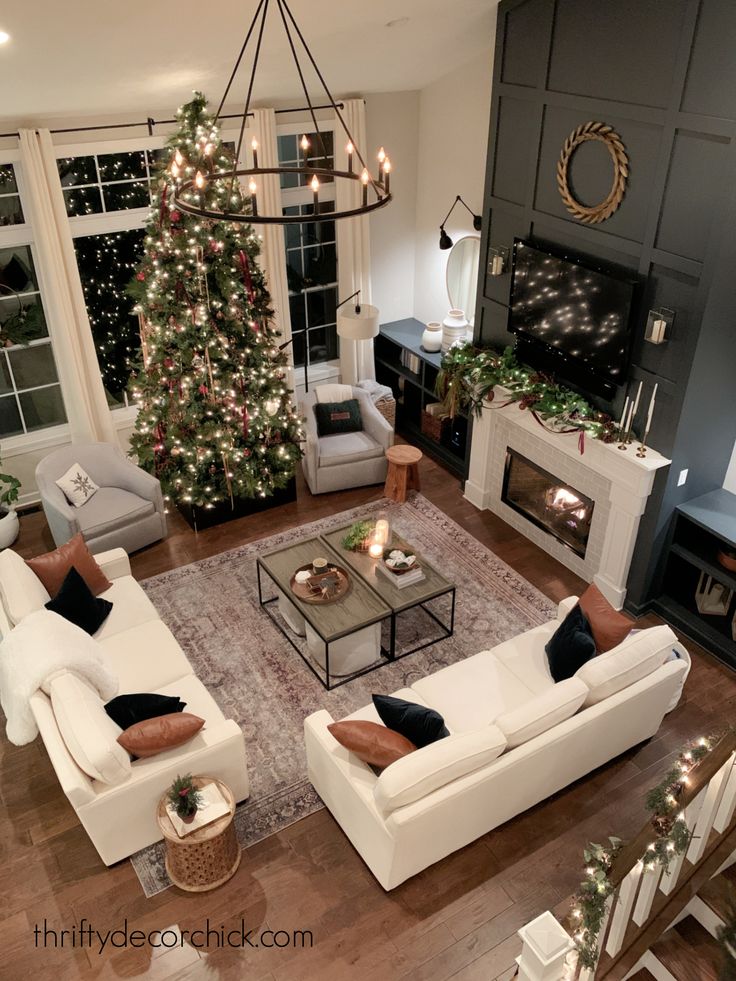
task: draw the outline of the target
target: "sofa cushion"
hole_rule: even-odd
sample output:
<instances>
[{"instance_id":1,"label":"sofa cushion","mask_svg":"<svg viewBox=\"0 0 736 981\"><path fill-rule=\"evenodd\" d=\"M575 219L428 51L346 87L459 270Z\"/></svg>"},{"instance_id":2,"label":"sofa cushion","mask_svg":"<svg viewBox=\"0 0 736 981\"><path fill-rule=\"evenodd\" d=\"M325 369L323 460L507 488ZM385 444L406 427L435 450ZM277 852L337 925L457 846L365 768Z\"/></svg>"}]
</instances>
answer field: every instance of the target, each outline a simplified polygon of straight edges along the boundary
<instances>
[{"instance_id":1,"label":"sofa cushion","mask_svg":"<svg viewBox=\"0 0 736 981\"><path fill-rule=\"evenodd\" d=\"M534 694L540 694L550 688L554 683L549 667L545 646L559 625L558 620L553 620L523 633L494 647L492 652L495 658L502 663Z\"/></svg>"},{"instance_id":2,"label":"sofa cushion","mask_svg":"<svg viewBox=\"0 0 736 981\"><path fill-rule=\"evenodd\" d=\"M416 746L404 736L382 725L366 721L354 720L337 722L328 725L327 729L338 742L365 763L378 768L386 768L407 755L416 752Z\"/></svg>"},{"instance_id":3,"label":"sofa cushion","mask_svg":"<svg viewBox=\"0 0 736 981\"><path fill-rule=\"evenodd\" d=\"M632 634L616 647L604 654L599 655L588 662L577 672L576 677L584 682L589 689L585 702L586 706L598 703L654 672L671 657L677 638L670 627L662 625L645 629Z\"/></svg>"},{"instance_id":4,"label":"sofa cushion","mask_svg":"<svg viewBox=\"0 0 736 981\"><path fill-rule=\"evenodd\" d=\"M494 725L487 725L476 730L455 734L416 751L394 763L380 774L374 788L374 798L378 807L385 813L420 799L435 790L492 762L501 755L506 746L506 740L502 732Z\"/></svg>"},{"instance_id":5,"label":"sofa cushion","mask_svg":"<svg viewBox=\"0 0 736 981\"><path fill-rule=\"evenodd\" d=\"M560 682L570 678L588 661L596 655L596 646L588 620L579 605L576 605L565 618L545 646L550 672L555 682Z\"/></svg>"},{"instance_id":6,"label":"sofa cushion","mask_svg":"<svg viewBox=\"0 0 736 981\"><path fill-rule=\"evenodd\" d=\"M547 731L576 713L583 704L588 694L587 686L578 678L571 678L560 682L521 706L496 718L496 726L505 734L508 749L512 749Z\"/></svg>"},{"instance_id":7,"label":"sofa cushion","mask_svg":"<svg viewBox=\"0 0 736 981\"><path fill-rule=\"evenodd\" d=\"M74 566L83 578L94 595L99 595L109 589L112 585L90 552L80 531L66 543L52 551L30 559L25 562L39 578L52 598L59 590L70 568Z\"/></svg>"},{"instance_id":8,"label":"sofa cushion","mask_svg":"<svg viewBox=\"0 0 736 981\"><path fill-rule=\"evenodd\" d=\"M44 605L47 609L58 614L91 635L97 632L112 611L112 603L99 597L95 597L75 567L72 567L67 574L58 593Z\"/></svg>"},{"instance_id":9,"label":"sofa cushion","mask_svg":"<svg viewBox=\"0 0 736 981\"><path fill-rule=\"evenodd\" d=\"M167 750L177 748L187 743L204 727L205 723L203 719L191 713L175 712L140 721L129 727L118 736L118 743L132 755L138 758L146 758L158 755Z\"/></svg>"},{"instance_id":10,"label":"sofa cushion","mask_svg":"<svg viewBox=\"0 0 736 981\"><path fill-rule=\"evenodd\" d=\"M320 437L318 441L319 447L319 467L328 467L359 462L381 456L384 452L383 448L365 431L346 433L329 436Z\"/></svg>"},{"instance_id":11,"label":"sofa cushion","mask_svg":"<svg viewBox=\"0 0 736 981\"><path fill-rule=\"evenodd\" d=\"M102 660L119 678L119 690L120 694L144 691L156 691L193 672L190 664L170 630L159 620L152 620L113 635L99 641Z\"/></svg>"},{"instance_id":12,"label":"sofa cushion","mask_svg":"<svg viewBox=\"0 0 736 981\"><path fill-rule=\"evenodd\" d=\"M9 548L0 552L0 596L7 616L12 626L17 625L26 615L43 608L50 598L48 591L34 572L18 554Z\"/></svg>"},{"instance_id":13,"label":"sofa cushion","mask_svg":"<svg viewBox=\"0 0 736 981\"><path fill-rule=\"evenodd\" d=\"M126 526L132 522L154 513L154 503L124 489L113 487L101 487L94 496L77 510L76 515L80 528L86 537L94 538Z\"/></svg>"},{"instance_id":14,"label":"sofa cushion","mask_svg":"<svg viewBox=\"0 0 736 981\"><path fill-rule=\"evenodd\" d=\"M485 651L442 669L412 685L412 691L417 692L426 703L440 712L451 732L467 732L493 723L498 716L528 701L533 695L532 691L489 651Z\"/></svg>"},{"instance_id":15,"label":"sofa cushion","mask_svg":"<svg viewBox=\"0 0 736 981\"><path fill-rule=\"evenodd\" d=\"M62 476L55 481L56 485L60 488L69 503L77 508L89 501L100 488L79 464L73 464Z\"/></svg>"},{"instance_id":16,"label":"sofa cushion","mask_svg":"<svg viewBox=\"0 0 736 981\"><path fill-rule=\"evenodd\" d=\"M147 622L160 619L154 606L138 582L130 574L113 580L111 587L101 594L100 598L107 600L113 604L113 608L109 616L95 635L95 639L103 641L116 634Z\"/></svg>"},{"instance_id":17,"label":"sofa cushion","mask_svg":"<svg viewBox=\"0 0 736 981\"><path fill-rule=\"evenodd\" d=\"M108 785L116 785L128 779L131 773L131 765L128 753L116 742L121 730L106 714L102 700L89 684L70 672L62 672L52 679L49 685L49 691L53 712L62 738L69 752L81 770L93 779Z\"/></svg>"},{"instance_id":18,"label":"sofa cushion","mask_svg":"<svg viewBox=\"0 0 736 981\"><path fill-rule=\"evenodd\" d=\"M441 715L435 710L412 701L375 693L372 697L374 705L384 725L408 738L416 747L421 748L450 735Z\"/></svg>"},{"instance_id":19,"label":"sofa cushion","mask_svg":"<svg viewBox=\"0 0 736 981\"><path fill-rule=\"evenodd\" d=\"M628 635L634 625L632 620L614 608L595 584L591 584L579 598L579 604L583 612L589 621L598 652L603 653L607 652L621 643Z\"/></svg>"}]
</instances>

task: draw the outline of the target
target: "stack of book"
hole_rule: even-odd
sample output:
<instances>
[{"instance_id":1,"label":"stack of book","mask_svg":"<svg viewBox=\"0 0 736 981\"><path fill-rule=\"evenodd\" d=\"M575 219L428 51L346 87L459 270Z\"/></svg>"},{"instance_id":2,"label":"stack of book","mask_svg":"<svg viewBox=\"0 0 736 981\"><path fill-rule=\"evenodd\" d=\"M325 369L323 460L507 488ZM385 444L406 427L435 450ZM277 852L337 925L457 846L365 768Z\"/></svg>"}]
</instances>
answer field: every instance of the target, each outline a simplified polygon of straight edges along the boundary
<instances>
[{"instance_id":1,"label":"stack of book","mask_svg":"<svg viewBox=\"0 0 736 981\"><path fill-rule=\"evenodd\" d=\"M383 562L379 562L376 567L378 571L398 588L401 589L418 583L424 580L425 576L420 566L418 565L408 571L401 573L395 573L388 567Z\"/></svg>"}]
</instances>

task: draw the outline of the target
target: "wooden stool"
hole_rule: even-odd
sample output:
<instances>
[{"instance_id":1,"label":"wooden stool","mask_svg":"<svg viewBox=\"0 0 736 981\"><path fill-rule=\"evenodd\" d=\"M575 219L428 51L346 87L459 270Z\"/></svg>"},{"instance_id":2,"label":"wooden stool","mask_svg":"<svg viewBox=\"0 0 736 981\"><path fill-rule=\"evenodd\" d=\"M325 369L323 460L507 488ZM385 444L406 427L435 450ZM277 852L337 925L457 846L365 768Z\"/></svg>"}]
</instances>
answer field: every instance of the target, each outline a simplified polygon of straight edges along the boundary
<instances>
[{"instance_id":1,"label":"wooden stool","mask_svg":"<svg viewBox=\"0 0 736 981\"><path fill-rule=\"evenodd\" d=\"M203 776L194 778L194 784L199 789L210 783L216 784L229 806L229 813L183 837L179 837L170 820L167 811L167 793L161 797L157 810L157 822L166 843L166 869L173 884L186 891L202 892L214 889L230 879L238 869L241 858L241 848L236 838L234 824L235 802L232 792L228 786L218 779Z\"/></svg>"},{"instance_id":2,"label":"wooden stool","mask_svg":"<svg viewBox=\"0 0 736 981\"><path fill-rule=\"evenodd\" d=\"M386 450L386 456L388 460L388 469L384 493L386 497L399 503L405 503L408 490L420 490L420 482L418 464L423 454L419 449L405 444L397 444Z\"/></svg>"}]
</instances>

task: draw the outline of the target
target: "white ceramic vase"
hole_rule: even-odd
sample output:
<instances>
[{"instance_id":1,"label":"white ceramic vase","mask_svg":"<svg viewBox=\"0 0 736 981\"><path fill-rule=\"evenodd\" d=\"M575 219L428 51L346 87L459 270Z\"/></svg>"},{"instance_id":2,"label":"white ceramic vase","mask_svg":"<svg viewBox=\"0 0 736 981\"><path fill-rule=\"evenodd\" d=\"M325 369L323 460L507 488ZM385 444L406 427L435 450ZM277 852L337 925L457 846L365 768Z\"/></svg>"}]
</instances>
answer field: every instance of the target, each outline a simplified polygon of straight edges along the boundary
<instances>
[{"instance_id":1,"label":"white ceramic vase","mask_svg":"<svg viewBox=\"0 0 736 981\"><path fill-rule=\"evenodd\" d=\"M429 353L436 353L441 350L443 341L443 325L439 322L429 322L426 326L421 339L421 345L424 350Z\"/></svg>"},{"instance_id":2,"label":"white ceramic vase","mask_svg":"<svg viewBox=\"0 0 736 981\"><path fill-rule=\"evenodd\" d=\"M448 351L451 346L457 343L464 343L466 339L469 323L465 315L464 311L457 309L452 309L448 313L443 322L443 333L441 349L444 352Z\"/></svg>"},{"instance_id":3,"label":"white ceramic vase","mask_svg":"<svg viewBox=\"0 0 736 981\"><path fill-rule=\"evenodd\" d=\"M0 542L0 550L7 548L14 543L18 536L19 532L19 523L17 513L13 510L4 512L0 510Z\"/></svg>"}]
</instances>

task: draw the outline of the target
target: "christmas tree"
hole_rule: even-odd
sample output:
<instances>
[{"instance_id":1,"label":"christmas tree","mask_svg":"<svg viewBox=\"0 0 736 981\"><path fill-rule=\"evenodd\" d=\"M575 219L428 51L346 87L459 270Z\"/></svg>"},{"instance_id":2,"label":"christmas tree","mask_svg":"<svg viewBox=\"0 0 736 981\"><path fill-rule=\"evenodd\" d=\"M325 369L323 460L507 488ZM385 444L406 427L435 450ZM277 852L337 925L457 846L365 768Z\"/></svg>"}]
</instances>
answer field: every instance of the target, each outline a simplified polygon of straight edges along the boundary
<instances>
[{"instance_id":1,"label":"christmas tree","mask_svg":"<svg viewBox=\"0 0 736 981\"><path fill-rule=\"evenodd\" d=\"M177 210L173 200L178 180L194 178L203 204L220 204L226 194L238 208L243 206L238 182L218 175L235 169L232 153L224 146L200 93L178 111L179 129L166 146L145 238L145 253L130 288L141 325L141 364L131 381L131 392L140 409L131 443L141 465L159 478L165 495L180 504L211 508L242 498L267 498L290 483L300 452L302 430L286 382L286 355L280 348L264 277L258 266L259 240L251 225L200 219Z\"/></svg>"}]
</instances>

